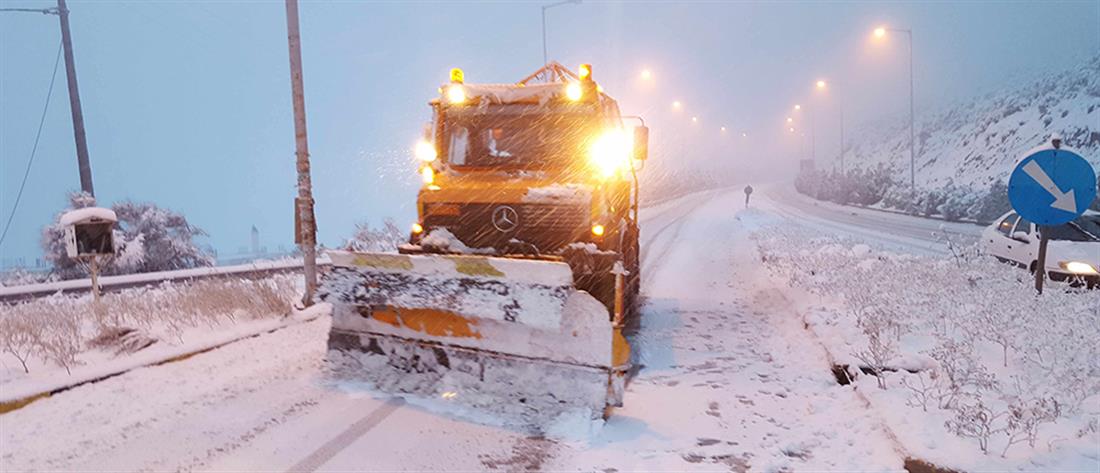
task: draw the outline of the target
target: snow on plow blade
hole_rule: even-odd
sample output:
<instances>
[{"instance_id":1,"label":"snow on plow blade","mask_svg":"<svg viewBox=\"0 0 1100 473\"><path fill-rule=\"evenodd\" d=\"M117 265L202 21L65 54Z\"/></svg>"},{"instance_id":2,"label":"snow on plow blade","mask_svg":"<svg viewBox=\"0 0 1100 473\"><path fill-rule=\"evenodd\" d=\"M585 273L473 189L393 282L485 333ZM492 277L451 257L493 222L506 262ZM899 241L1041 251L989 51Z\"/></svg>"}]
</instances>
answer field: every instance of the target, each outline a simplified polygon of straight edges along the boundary
<instances>
[{"instance_id":1,"label":"snow on plow blade","mask_svg":"<svg viewBox=\"0 0 1100 473\"><path fill-rule=\"evenodd\" d=\"M607 407L620 405L630 349L618 329L613 328L605 306L587 293L574 289L571 269L566 263L478 256L408 255L344 252L330 252L334 268L325 276L321 290L322 297L333 304L333 318L329 341L329 357L340 375L363 379L384 391L429 395L528 419L545 420L556 413L585 408L594 418L604 414Z\"/></svg>"}]
</instances>

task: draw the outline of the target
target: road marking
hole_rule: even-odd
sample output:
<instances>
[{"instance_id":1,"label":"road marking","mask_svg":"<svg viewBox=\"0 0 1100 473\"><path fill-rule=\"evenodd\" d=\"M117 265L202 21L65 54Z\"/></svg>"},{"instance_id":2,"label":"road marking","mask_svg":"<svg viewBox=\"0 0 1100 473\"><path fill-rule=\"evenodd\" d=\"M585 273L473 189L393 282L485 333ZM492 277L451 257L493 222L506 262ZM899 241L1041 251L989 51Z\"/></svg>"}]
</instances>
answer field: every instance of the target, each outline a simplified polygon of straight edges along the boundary
<instances>
[{"instance_id":1,"label":"road marking","mask_svg":"<svg viewBox=\"0 0 1100 473\"><path fill-rule=\"evenodd\" d=\"M374 410L320 447L305 458L287 470L288 473L303 473L315 471L380 423L397 409L406 403L403 398L394 397L389 399L386 403Z\"/></svg>"},{"instance_id":2,"label":"road marking","mask_svg":"<svg viewBox=\"0 0 1100 473\"><path fill-rule=\"evenodd\" d=\"M1045 190L1056 199L1051 205L1053 208L1073 213L1077 213L1077 208L1074 188L1065 193L1058 187L1037 162L1033 160L1023 166L1023 171L1040 185Z\"/></svg>"}]
</instances>

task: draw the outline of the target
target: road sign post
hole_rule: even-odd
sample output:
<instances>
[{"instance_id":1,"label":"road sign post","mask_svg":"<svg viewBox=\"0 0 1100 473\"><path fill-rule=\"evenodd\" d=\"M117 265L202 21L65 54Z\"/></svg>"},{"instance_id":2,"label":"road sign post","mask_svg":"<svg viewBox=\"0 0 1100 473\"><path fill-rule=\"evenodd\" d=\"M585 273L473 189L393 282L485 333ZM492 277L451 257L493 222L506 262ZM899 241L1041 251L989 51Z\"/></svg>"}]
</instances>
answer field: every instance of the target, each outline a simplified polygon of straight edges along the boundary
<instances>
[{"instance_id":1,"label":"road sign post","mask_svg":"<svg viewBox=\"0 0 1100 473\"><path fill-rule=\"evenodd\" d=\"M1035 288L1038 294L1042 294L1045 275L1045 267L1048 243L1049 239L1047 227L1038 226L1037 228L1040 233L1040 239L1037 257L1036 271L1034 273L1034 280Z\"/></svg>"},{"instance_id":2,"label":"road sign post","mask_svg":"<svg viewBox=\"0 0 1100 473\"><path fill-rule=\"evenodd\" d=\"M1050 227L1066 224L1083 214L1095 198L1097 191L1097 180L1095 172L1089 162L1074 152L1061 147L1061 138L1054 137L1050 146L1032 151L1019 162L1010 177L1008 193L1013 209L1023 218L1035 223L1040 233L1039 251L1034 266L1036 291L1041 294L1046 270L1046 257Z\"/></svg>"}]
</instances>

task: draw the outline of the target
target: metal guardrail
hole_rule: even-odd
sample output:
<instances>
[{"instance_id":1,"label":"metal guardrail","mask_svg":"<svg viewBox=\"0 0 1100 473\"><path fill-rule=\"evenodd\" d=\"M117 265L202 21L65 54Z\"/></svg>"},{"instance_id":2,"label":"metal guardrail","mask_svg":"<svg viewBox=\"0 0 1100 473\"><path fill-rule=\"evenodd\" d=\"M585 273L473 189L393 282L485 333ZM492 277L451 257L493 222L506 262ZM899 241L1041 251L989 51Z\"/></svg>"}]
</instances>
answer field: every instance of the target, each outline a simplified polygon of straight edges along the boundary
<instances>
[{"instance_id":1,"label":"metal guardrail","mask_svg":"<svg viewBox=\"0 0 1100 473\"><path fill-rule=\"evenodd\" d=\"M100 287L103 292L115 292L130 288L152 286L168 281L189 281L233 277L249 279L256 279L279 273L298 271L302 266L302 262L297 260L252 263L240 265L196 268L181 270L167 271L100 277ZM91 288L91 279L76 279L56 282L6 287L0 287L0 304L13 304L55 294L77 294L89 292ZM318 258L318 267L325 268L332 263L326 258Z\"/></svg>"}]
</instances>

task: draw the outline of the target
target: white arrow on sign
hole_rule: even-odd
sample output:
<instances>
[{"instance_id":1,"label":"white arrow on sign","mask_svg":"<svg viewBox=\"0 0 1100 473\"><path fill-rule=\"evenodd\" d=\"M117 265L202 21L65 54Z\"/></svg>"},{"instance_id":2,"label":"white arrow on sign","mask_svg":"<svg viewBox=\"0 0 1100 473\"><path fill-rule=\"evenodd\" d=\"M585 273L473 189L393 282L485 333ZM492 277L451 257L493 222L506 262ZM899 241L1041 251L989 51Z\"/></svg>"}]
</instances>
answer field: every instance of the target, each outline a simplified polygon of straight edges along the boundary
<instances>
[{"instance_id":1,"label":"white arrow on sign","mask_svg":"<svg viewBox=\"0 0 1100 473\"><path fill-rule=\"evenodd\" d=\"M1042 187L1056 199L1051 205L1051 207L1061 210L1073 213L1077 213L1077 207L1073 188L1067 192L1062 192L1036 161L1032 160L1023 167L1024 172L1032 178Z\"/></svg>"}]
</instances>

